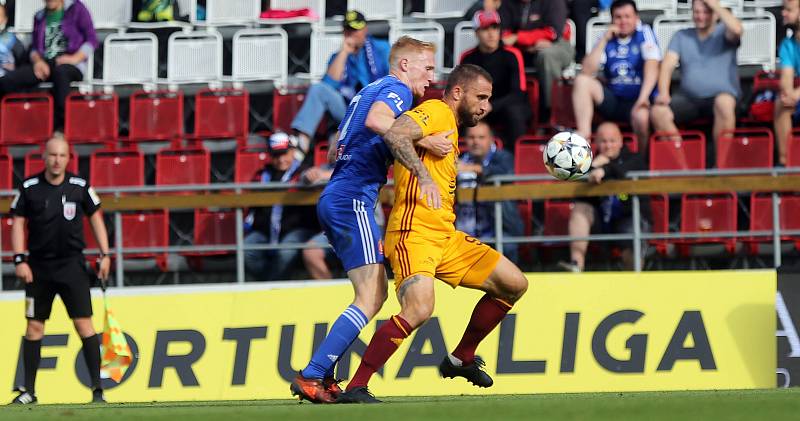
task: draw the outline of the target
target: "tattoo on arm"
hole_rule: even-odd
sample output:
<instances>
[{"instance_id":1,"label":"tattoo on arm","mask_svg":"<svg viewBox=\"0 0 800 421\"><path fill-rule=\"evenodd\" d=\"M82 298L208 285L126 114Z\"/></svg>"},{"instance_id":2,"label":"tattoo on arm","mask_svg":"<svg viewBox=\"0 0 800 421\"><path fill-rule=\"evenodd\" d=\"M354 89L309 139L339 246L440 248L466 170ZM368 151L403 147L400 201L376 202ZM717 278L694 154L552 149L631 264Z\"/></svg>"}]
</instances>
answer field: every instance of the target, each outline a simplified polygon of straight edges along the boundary
<instances>
[{"instance_id":1,"label":"tattoo on arm","mask_svg":"<svg viewBox=\"0 0 800 421\"><path fill-rule=\"evenodd\" d=\"M411 171L421 182L432 180L431 176L415 151L413 144L423 137L422 129L414 120L407 116L401 115L395 122L390 129L384 136L384 141L392 152L396 160Z\"/></svg>"}]
</instances>

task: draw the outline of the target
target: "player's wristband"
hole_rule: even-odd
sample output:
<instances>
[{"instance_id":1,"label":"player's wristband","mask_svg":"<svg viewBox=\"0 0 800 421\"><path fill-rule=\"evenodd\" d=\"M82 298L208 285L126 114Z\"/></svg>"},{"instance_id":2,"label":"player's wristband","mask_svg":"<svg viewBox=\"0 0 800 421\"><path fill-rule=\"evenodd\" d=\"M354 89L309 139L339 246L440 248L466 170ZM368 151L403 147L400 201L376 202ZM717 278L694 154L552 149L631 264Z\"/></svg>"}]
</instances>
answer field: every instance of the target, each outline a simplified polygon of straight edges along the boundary
<instances>
[{"instance_id":1,"label":"player's wristband","mask_svg":"<svg viewBox=\"0 0 800 421\"><path fill-rule=\"evenodd\" d=\"M19 264L27 262L27 257L25 254L19 253L21 254L15 254L13 257L13 261L15 266L19 265Z\"/></svg>"}]
</instances>

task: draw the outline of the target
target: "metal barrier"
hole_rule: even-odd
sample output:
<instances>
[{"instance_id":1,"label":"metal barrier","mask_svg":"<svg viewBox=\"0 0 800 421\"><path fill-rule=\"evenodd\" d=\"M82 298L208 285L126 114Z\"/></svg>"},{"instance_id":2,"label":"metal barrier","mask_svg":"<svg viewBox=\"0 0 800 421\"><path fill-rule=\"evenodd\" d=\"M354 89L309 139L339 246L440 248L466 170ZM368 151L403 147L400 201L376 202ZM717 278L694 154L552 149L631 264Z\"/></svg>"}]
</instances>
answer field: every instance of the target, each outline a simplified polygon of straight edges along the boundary
<instances>
[{"instance_id":1,"label":"metal barrier","mask_svg":"<svg viewBox=\"0 0 800 421\"><path fill-rule=\"evenodd\" d=\"M115 242L110 250L116 259L115 276L118 287L124 287L124 253L149 252L162 252L171 253L217 251L236 251L236 278L238 283L245 282L244 252L250 250L294 249L315 248L320 246L296 243L249 245L244 245L243 208L251 206L265 206L277 203L310 204L316 203L316 196L324 183L312 185L274 182L270 183L220 183L205 185L182 185L127 187L96 189L104 198L104 207L114 214ZM760 236L773 236L773 266L781 266L780 235L800 235L800 231L784 231L779 228L780 212L777 193L772 193L773 231L753 231L698 233L642 233L641 228L641 214L639 194L660 193L653 186L648 187L651 191L630 193L633 199L634 232L630 234L605 234L582 237L558 236L531 236L505 237L502 231L502 204L498 198L503 200L583 197L574 191L578 186L593 196L600 196L602 192L584 188L576 183L552 183L547 187L538 186L555 192L541 193L525 191L531 188L531 184L507 185L514 182L553 181L548 175L506 175L491 177L488 181L490 185L479 186L475 189L463 189L457 194L470 197L477 201L494 201L496 237L481 239L486 242L495 244L497 250L502 253L505 244L560 242L576 240L602 241L629 240L633 242L635 269L641 271L642 255L641 240L745 237ZM217 195L213 197L220 203L203 203L204 206L234 208L236 220L236 243L232 245L177 246L123 249L122 244L123 233L121 211L125 210L166 208L171 209L191 209L198 206L190 206L183 204L163 206L159 200L172 199L186 203L202 200L209 196L200 195L188 196L149 196L145 198L149 205L126 208L124 200L138 198L130 195L138 193L174 193L179 192L232 192L236 195ZM704 181L716 178L749 175L767 175L773 178L793 174L800 174L800 168L763 168L759 169L688 171L629 172L629 180L620 183L646 183L646 179L666 180L670 178L702 176ZM247 192L272 191L282 191L302 188L306 195L299 199L295 193L267 198L263 200L247 199ZM6 207L16 191L0 191L0 199ZM800 191L800 181L792 182L785 190ZM13 255L13 251L0 251L0 256L7 257ZM499 196L507 193L510 186L515 193L509 197ZM617 181L610 181L603 184L614 186ZM0 271L0 289L2 289L2 271ZM706 191L719 190L714 187L708 187ZM113 199L109 207L107 199ZM308 195L309 190L313 191L313 195ZM392 200L383 195L384 200ZM121 202L115 206L114 200ZM630 187L637 184L625 184Z\"/></svg>"}]
</instances>

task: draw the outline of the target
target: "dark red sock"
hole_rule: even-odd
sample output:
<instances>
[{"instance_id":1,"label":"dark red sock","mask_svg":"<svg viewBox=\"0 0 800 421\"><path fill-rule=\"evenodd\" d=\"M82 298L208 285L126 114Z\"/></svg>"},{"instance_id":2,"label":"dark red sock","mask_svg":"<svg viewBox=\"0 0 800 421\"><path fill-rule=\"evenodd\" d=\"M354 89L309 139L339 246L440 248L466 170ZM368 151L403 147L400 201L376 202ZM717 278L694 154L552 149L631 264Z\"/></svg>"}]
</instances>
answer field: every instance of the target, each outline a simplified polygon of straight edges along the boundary
<instances>
[{"instance_id":1,"label":"dark red sock","mask_svg":"<svg viewBox=\"0 0 800 421\"><path fill-rule=\"evenodd\" d=\"M346 389L348 391L358 387L368 386L367 385L372 375L383 366L386 362L397 349L404 339L408 337L413 330L407 321L398 316L392 316L392 318L381 325L371 340L365 352L360 365Z\"/></svg>"},{"instance_id":2,"label":"dark red sock","mask_svg":"<svg viewBox=\"0 0 800 421\"><path fill-rule=\"evenodd\" d=\"M482 297L476 305L474 309L468 325L460 342L453 352L452 355L461 360L465 366L474 363L475 352L479 343L500 323L511 308L509 304L491 297L487 294Z\"/></svg>"}]
</instances>

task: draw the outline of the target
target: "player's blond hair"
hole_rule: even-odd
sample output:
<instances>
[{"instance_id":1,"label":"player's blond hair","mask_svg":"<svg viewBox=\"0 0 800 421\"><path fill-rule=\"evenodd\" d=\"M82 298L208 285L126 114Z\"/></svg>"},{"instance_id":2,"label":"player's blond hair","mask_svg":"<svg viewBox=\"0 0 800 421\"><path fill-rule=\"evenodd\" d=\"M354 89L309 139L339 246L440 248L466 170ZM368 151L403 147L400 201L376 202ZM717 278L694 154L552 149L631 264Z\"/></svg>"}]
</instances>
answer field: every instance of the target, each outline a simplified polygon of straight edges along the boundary
<instances>
[{"instance_id":1,"label":"player's blond hair","mask_svg":"<svg viewBox=\"0 0 800 421\"><path fill-rule=\"evenodd\" d=\"M433 43L418 40L408 36L401 36L392 46L390 51L389 60L390 65L392 68L397 67L400 58L410 53L420 53L429 50L435 53L436 47Z\"/></svg>"}]
</instances>

